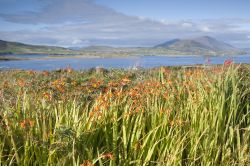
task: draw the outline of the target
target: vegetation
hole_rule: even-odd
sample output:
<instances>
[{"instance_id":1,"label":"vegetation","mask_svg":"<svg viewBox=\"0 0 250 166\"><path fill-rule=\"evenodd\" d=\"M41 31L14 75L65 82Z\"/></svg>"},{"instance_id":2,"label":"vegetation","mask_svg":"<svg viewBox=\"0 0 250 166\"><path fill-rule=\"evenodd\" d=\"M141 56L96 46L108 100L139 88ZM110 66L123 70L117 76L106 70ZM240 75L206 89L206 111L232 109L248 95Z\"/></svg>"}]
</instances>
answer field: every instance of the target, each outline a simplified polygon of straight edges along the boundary
<instances>
[{"instance_id":1,"label":"vegetation","mask_svg":"<svg viewBox=\"0 0 250 166\"><path fill-rule=\"evenodd\" d=\"M250 70L249 66L232 65L228 60L224 66L184 68L169 68L165 67L145 70L102 70L74 71L69 68L63 70L50 72L20 71L0 71L0 165L79 165L83 166L102 165L225 165L246 165L250 163Z\"/></svg>"},{"instance_id":2,"label":"vegetation","mask_svg":"<svg viewBox=\"0 0 250 166\"><path fill-rule=\"evenodd\" d=\"M34 45L30 45L14 42L9 42L0 40L0 55L17 54L39 54L56 55L58 56L63 55L67 55L71 56L74 55L91 57L95 56L96 57L116 57L127 56L150 55L164 55L169 56L173 55L177 56L188 55L208 55L212 56L225 55L242 55L249 54L249 51L237 49L226 44L227 43L220 42L212 38L208 37L203 37L195 40L173 40L154 47L127 47L119 48L104 46L90 46L85 48L81 48L74 50L61 47L45 46Z\"/></svg>"},{"instance_id":3,"label":"vegetation","mask_svg":"<svg viewBox=\"0 0 250 166\"><path fill-rule=\"evenodd\" d=\"M4 54L2 55L9 54L60 54L68 54L73 53L68 49L60 47L46 46L30 45L21 43L13 42L9 42L0 40L0 54Z\"/></svg>"}]
</instances>

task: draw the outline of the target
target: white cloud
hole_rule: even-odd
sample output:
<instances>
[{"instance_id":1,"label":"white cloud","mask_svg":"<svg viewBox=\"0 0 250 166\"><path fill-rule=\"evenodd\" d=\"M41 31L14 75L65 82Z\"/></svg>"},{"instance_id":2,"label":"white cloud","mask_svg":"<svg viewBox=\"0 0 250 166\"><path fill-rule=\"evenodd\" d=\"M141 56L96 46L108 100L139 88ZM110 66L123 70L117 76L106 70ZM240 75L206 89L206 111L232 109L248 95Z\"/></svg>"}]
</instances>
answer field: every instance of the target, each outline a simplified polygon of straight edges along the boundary
<instances>
[{"instance_id":1,"label":"white cloud","mask_svg":"<svg viewBox=\"0 0 250 166\"><path fill-rule=\"evenodd\" d=\"M78 39L74 39L72 42L73 45L76 45L82 43L82 40Z\"/></svg>"},{"instance_id":2,"label":"white cloud","mask_svg":"<svg viewBox=\"0 0 250 166\"><path fill-rule=\"evenodd\" d=\"M207 26L202 26L200 29L201 31L206 32L212 32L212 30Z\"/></svg>"},{"instance_id":3,"label":"white cloud","mask_svg":"<svg viewBox=\"0 0 250 166\"><path fill-rule=\"evenodd\" d=\"M177 23L177 21L172 21L164 19L161 19L159 22L165 25L172 25ZM178 24L179 24L179 23L178 22Z\"/></svg>"},{"instance_id":4,"label":"white cloud","mask_svg":"<svg viewBox=\"0 0 250 166\"><path fill-rule=\"evenodd\" d=\"M17 23L21 23L22 27L26 24L28 29L13 30L5 29L0 30L0 35L2 39L37 44L44 44L65 46L86 45L95 45L136 46L151 46L175 38L183 38L206 35L211 35L227 42L234 41L242 41L242 43L246 42L246 35L249 39L250 30L244 29L239 30L238 28L245 24L249 24L250 20L234 19L200 20L192 20L172 21L164 19L159 21L151 20L147 18L128 16L121 13L117 12L112 9L96 4L92 1L88 0L40 0L41 2L46 1L48 5L38 12L31 12L19 13L15 15L11 14L0 14L0 17L6 21ZM28 27L35 25L38 27L41 25L46 25L46 28L38 28L32 30Z\"/></svg>"},{"instance_id":5,"label":"white cloud","mask_svg":"<svg viewBox=\"0 0 250 166\"><path fill-rule=\"evenodd\" d=\"M183 28L184 27L188 27L187 28L193 27L193 24L191 23L186 22L182 23Z\"/></svg>"}]
</instances>

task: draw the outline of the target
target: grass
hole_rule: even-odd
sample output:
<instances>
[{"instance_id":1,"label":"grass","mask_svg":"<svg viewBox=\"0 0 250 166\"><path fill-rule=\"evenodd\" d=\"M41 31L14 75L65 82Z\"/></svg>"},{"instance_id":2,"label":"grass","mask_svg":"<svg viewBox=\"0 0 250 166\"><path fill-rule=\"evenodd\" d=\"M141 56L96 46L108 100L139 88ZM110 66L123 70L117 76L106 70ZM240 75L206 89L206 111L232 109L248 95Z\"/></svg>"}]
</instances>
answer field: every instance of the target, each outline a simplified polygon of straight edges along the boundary
<instances>
[{"instance_id":1,"label":"grass","mask_svg":"<svg viewBox=\"0 0 250 166\"><path fill-rule=\"evenodd\" d=\"M20 71L0 71L0 165L79 165L83 166L102 165L180 165L246 165L250 163L250 108L250 67L228 64L221 66L216 66L209 68L169 68L165 67L145 70L102 70L74 71L69 68L63 70L50 72Z\"/></svg>"}]
</instances>

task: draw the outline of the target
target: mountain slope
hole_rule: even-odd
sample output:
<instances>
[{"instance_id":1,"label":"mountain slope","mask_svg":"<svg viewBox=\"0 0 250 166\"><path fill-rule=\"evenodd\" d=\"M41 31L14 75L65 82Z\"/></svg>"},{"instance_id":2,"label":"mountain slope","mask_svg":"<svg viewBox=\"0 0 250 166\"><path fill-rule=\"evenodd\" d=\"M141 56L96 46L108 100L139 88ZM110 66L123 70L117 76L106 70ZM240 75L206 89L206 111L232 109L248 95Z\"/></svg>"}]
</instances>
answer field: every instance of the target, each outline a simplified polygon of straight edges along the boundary
<instances>
[{"instance_id":1,"label":"mountain slope","mask_svg":"<svg viewBox=\"0 0 250 166\"><path fill-rule=\"evenodd\" d=\"M11 42L0 40L0 53L4 53L17 54L25 54L29 53L38 54L66 54L71 52L71 50L61 47L48 46L32 45L25 44L16 42Z\"/></svg>"},{"instance_id":2,"label":"mountain slope","mask_svg":"<svg viewBox=\"0 0 250 166\"><path fill-rule=\"evenodd\" d=\"M219 41L211 37L207 36L205 36L201 37L192 39L177 39L171 40L167 42L154 46L157 48L163 48L180 51L186 52L201 51L234 51L238 50L234 47L228 44L221 41Z\"/></svg>"},{"instance_id":3,"label":"mountain slope","mask_svg":"<svg viewBox=\"0 0 250 166\"><path fill-rule=\"evenodd\" d=\"M209 48L209 49L216 50L224 51L229 50L236 50L236 48L231 45L221 41L219 41L216 39L212 38L208 36L204 36L202 37L201 37L193 39L195 41Z\"/></svg>"},{"instance_id":4,"label":"mountain slope","mask_svg":"<svg viewBox=\"0 0 250 166\"><path fill-rule=\"evenodd\" d=\"M163 43L156 46L154 47L168 47L172 45L173 44L177 43L181 41L180 39L174 39Z\"/></svg>"}]
</instances>

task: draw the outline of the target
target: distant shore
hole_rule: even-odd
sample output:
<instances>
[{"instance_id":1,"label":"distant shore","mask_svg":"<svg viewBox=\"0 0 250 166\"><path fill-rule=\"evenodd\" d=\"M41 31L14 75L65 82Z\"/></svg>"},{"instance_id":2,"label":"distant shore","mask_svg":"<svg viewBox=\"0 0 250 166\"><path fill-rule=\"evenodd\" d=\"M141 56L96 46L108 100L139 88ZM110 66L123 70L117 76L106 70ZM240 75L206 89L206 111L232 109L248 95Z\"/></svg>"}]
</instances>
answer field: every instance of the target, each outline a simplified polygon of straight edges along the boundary
<instances>
[{"instance_id":1,"label":"distant shore","mask_svg":"<svg viewBox=\"0 0 250 166\"><path fill-rule=\"evenodd\" d=\"M1 54L0 57L0 61L10 61L25 60L44 59L44 60L48 59L52 59L73 58L80 58L78 59L85 58L109 58L126 58L130 57L135 58L133 57L150 56L157 56L176 57L200 57L224 57L229 56L227 57L236 56L243 56L241 55L206 55L202 54L198 55L194 54L156 54L133 54L123 53L117 52L119 53L96 53L76 54L40 54L36 53L18 54Z\"/></svg>"}]
</instances>

